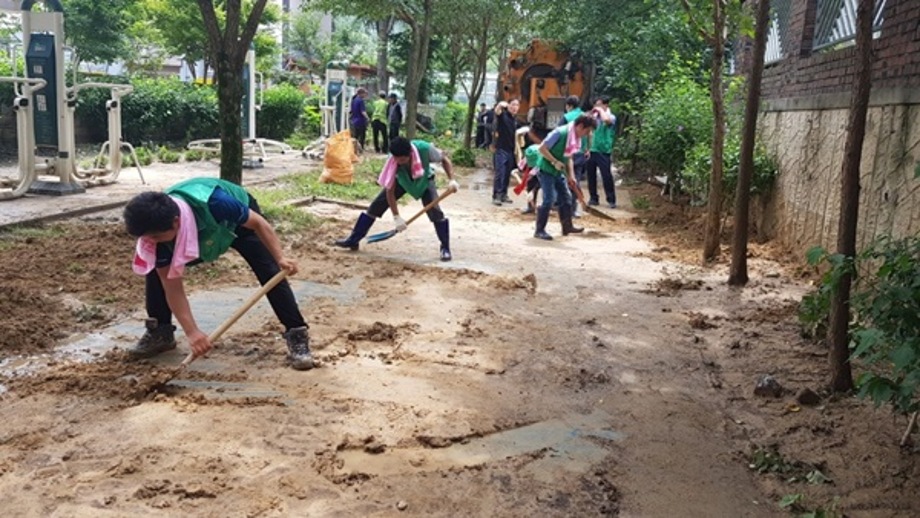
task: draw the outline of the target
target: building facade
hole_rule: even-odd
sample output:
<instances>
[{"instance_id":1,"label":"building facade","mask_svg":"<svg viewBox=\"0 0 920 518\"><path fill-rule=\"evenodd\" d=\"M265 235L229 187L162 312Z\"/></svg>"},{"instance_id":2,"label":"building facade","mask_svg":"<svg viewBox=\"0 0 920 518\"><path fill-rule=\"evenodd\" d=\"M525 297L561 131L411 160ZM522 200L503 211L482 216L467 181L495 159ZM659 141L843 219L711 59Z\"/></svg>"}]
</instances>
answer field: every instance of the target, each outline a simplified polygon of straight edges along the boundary
<instances>
[{"instance_id":1,"label":"building facade","mask_svg":"<svg viewBox=\"0 0 920 518\"><path fill-rule=\"evenodd\" d=\"M765 236L779 238L792 250L800 252L818 244L832 249L836 243L840 198L841 174L856 57L854 44L856 0L773 0L766 66L764 73L760 125L761 137L778 160L779 174L775 190L765 203L759 219ZM920 165L920 0L876 0L874 20L872 91L862 157L858 242L861 247L883 234L901 237L920 233L920 181L915 173Z\"/></svg>"}]
</instances>

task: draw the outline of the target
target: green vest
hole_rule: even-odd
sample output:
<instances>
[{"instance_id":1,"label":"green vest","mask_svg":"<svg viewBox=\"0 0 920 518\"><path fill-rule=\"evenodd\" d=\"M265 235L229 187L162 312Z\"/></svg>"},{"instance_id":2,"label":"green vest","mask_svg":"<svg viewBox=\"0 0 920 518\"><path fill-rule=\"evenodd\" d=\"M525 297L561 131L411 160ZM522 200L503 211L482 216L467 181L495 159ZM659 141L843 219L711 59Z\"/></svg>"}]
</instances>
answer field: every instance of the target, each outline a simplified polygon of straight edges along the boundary
<instances>
[{"instance_id":1,"label":"green vest","mask_svg":"<svg viewBox=\"0 0 920 518\"><path fill-rule=\"evenodd\" d=\"M571 123L577 119L580 116L584 114L583 110L579 107L578 107L564 114L564 118L567 123ZM580 154L587 148L588 141L587 136L583 137L582 138Z\"/></svg>"},{"instance_id":2,"label":"green vest","mask_svg":"<svg viewBox=\"0 0 920 518\"><path fill-rule=\"evenodd\" d=\"M411 175L411 163L397 167L397 181L401 187L415 199L420 199L428 188L429 181L433 176L430 166L430 162L429 151L431 144L422 140L412 140L411 144L417 148L422 164L424 171L422 175L417 179L413 179Z\"/></svg>"},{"instance_id":3,"label":"green vest","mask_svg":"<svg viewBox=\"0 0 920 518\"><path fill-rule=\"evenodd\" d=\"M556 129L560 136L556 143L550 149L551 155L564 164L568 161L564 155L568 135L569 125ZM552 163L541 154L538 160L538 168L543 172L555 176L561 176L565 173L565 169L556 169Z\"/></svg>"},{"instance_id":4,"label":"green vest","mask_svg":"<svg viewBox=\"0 0 920 518\"><path fill-rule=\"evenodd\" d=\"M612 151L616 136L615 125L609 125L598 119L598 127L595 129L591 152L597 152L605 154L610 154Z\"/></svg>"},{"instance_id":5,"label":"green vest","mask_svg":"<svg viewBox=\"0 0 920 518\"><path fill-rule=\"evenodd\" d=\"M387 120L387 110L388 104L386 100L379 98L372 103L372 109L373 111L371 121L378 121L386 124Z\"/></svg>"},{"instance_id":6,"label":"green vest","mask_svg":"<svg viewBox=\"0 0 920 518\"><path fill-rule=\"evenodd\" d=\"M175 185L165 190L166 194L178 196L188 203L194 214L197 226L199 249L199 257L202 261L209 262L215 260L228 249L236 237L235 228L231 228L226 222L217 222L208 208L208 201L214 190L218 186L242 204L248 206L250 201L248 193L241 187L231 182L214 178L194 178Z\"/></svg>"}]
</instances>

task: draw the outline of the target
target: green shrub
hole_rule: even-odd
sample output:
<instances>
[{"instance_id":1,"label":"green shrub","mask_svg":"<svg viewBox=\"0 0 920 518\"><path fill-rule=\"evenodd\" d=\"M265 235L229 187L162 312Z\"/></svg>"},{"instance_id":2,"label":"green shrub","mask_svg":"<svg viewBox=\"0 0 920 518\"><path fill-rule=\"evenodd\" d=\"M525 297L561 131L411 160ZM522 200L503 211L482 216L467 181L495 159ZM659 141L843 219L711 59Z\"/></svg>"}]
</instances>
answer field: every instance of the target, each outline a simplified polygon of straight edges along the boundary
<instances>
[{"instance_id":1,"label":"green shrub","mask_svg":"<svg viewBox=\"0 0 920 518\"><path fill-rule=\"evenodd\" d=\"M798 315L804 337L819 340L826 334L832 295L841 277L853 267L853 260L847 260L842 254L829 254L821 247L814 247L805 254L809 265L816 267L826 264L826 268L815 290L803 297L799 307Z\"/></svg>"},{"instance_id":2,"label":"green shrub","mask_svg":"<svg viewBox=\"0 0 920 518\"><path fill-rule=\"evenodd\" d=\"M859 257L858 264L863 274L851 300L854 317L850 329L852 357L864 361L874 368L858 377L859 395L873 400L877 404L890 403L898 410L905 413L920 410L920 296L920 237L914 236L899 240L886 236L877 241Z\"/></svg>"},{"instance_id":3,"label":"green shrub","mask_svg":"<svg viewBox=\"0 0 920 518\"><path fill-rule=\"evenodd\" d=\"M14 98L14 88L12 83L0 83L0 106L5 107L11 106ZM12 76L12 69L9 57L6 52L0 51L0 76Z\"/></svg>"},{"instance_id":4,"label":"green shrub","mask_svg":"<svg viewBox=\"0 0 920 518\"><path fill-rule=\"evenodd\" d=\"M467 104L450 101L443 108L439 109L435 115L435 133L441 135L449 130L455 135L462 133L464 123L467 112Z\"/></svg>"},{"instance_id":5,"label":"green shrub","mask_svg":"<svg viewBox=\"0 0 920 518\"><path fill-rule=\"evenodd\" d=\"M178 152L170 149L165 146L161 146L157 151L156 155L158 160L163 163L175 163L179 161L182 155Z\"/></svg>"},{"instance_id":6,"label":"green shrub","mask_svg":"<svg viewBox=\"0 0 920 518\"><path fill-rule=\"evenodd\" d=\"M699 200L707 199L712 168L711 151L711 143L703 141L693 146L687 154L683 171L681 172L682 184L682 189L690 194L692 198ZM739 134L731 133L725 140L723 151L723 195L730 198L735 194L740 167L741 139ZM766 148L758 142L755 146L754 155L754 168L751 186L751 192L755 194L767 192L773 184L777 173L776 164L768 154Z\"/></svg>"},{"instance_id":7,"label":"green shrub","mask_svg":"<svg viewBox=\"0 0 920 518\"><path fill-rule=\"evenodd\" d=\"M304 93L297 88L289 84L283 83L267 89L264 93L261 109L257 112L256 121L257 134L260 137L276 140L283 140L292 134L297 128L304 109L305 99Z\"/></svg>"},{"instance_id":8,"label":"green shrub","mask_svg":"<svg viewBox=\"0 0 920 518\"><path fill-rule=\"evenodd\" d=\"M323 96L321 90L315 93L306 97L304 101L299 123L297 130L291 135L285 138L286 143L297 149L301 149L314 140L320 135L322 126L322 113L320 107Z\"/></svg>"},{"instance_id":9,"label":"green shrub","mask_svg":"<svg viewBox=\"0 0 920 518\"><path fill-rule=\"evenodd\" d=\"M195 85L182 82L177 79L136 79L131 82L135 90L122 98L122 113L123 135L125 140L134 144L153 142L158 143L216 137L219 133L216 91L212 87ZM81 124L91 132L90 138L99 141L107 139L107 114L104 103L110 98L110 90L101 88L93 88L79 92L75 114ZM102 82L127 82L123 79L109 77L93 79Z\"/></svg>"},{"instance_id":10,"label":"green shrub","mask_svg":"<svg viewBox=\"0 0 920 518\"><path fill-rule=\"evenodd\" d=\"M145 147L140 146L135 148L135 152L139 163L142 166L147 166L154 162L155 154ZM124 168L133 166L134 162L132 157L128 152L122 155L122 167Z\"/></svg>"},{"instance_id":11,"label":"green shrub","mask_svg":"<svg viewBox=\"0 0 920 518\"><path fill-rule=\"evenodd\" d=\"M206 152L196 149L191 149L184 152L184 157L185 161L190 162L199 161L203 160L206 156Z\"/></svg>"},{"instance_id":12,"label":"green shrub","mask_svg":"<svg viewBox=\"0 0 920 518\"><path fill-rule=\"evenodd\" d=\"M849 327L851 360L860 360L870 369L857 377L860 397L869 398L877 405L891 403L898 411L906 413L920 410L920 278L920 235L897 240L886 235L876 241L854 259L837 254L829 254L818 246L808 252L809 264L817 266L826 263L828 267L815 291L803 298L799 316L801 321L817 334L825 332L833 294L841 275L850 271L854 277L850 301L852 316Z\"/></svg>"},{"instance_id":13,"label":"green shrub","mask_svg":"<svg viewBox=\"0 0 920 518\"><path fill-rule=\"evenodd\" d=\"M451 155L451 161L454 165L462 167L475 167L475 153L470 149L462 148L462 147L455 150Z\"/></svg>"},{"instance_id":14,"label":"green shrub","mask_svg":"<svg viewBox=\"0 0 920 518\"><path fill-rule=\"evenodd\" d=\"M641 158L659 167L670 174L676 174L682 170L687 153L699 142L711 143L713 119L708 87L696 79L692 64L685 64L675 59L664 73L661 80L653 89L641 113L641 128L639 154Z\"/></svg>"}]
</instances>

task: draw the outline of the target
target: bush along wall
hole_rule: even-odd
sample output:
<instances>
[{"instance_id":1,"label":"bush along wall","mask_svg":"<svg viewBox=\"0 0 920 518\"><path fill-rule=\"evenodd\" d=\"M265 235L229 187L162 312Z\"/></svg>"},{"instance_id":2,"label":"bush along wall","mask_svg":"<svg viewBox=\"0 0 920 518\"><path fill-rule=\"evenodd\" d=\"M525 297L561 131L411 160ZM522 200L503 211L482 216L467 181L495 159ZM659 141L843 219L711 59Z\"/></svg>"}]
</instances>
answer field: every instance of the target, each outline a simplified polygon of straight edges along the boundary
<instances>
[{"instance_id":1,"label":"bush along wall","mask_svg":"<svg viewBox=\"0 0 920 518\"><path fill-rule=\"evenodd\" d=\"M135 91L122 98L123 139L135 145L150 143L156 144L206 138L217 138L219 134L217 96L213 87L194 85L174 79L136 79L131 81ZM100 142L107 139L107 115L104 103L111 97L108 89L89 89L80 92L76 108L77 123L89 131L88 138ZM106 82L127 82L116 78L95 79Z\"/></svg>"},{"instance_id":2,"label":"bush along wall","mask_svg":"<svg viewBox=\"0 0 920 518\"><path fill-rule=\"evenodd\" d=\"M256 130L259 137L277 140L283 140L293 134L297 129L304 111L306 97L304 93L294 86L283 83L265 90L262 101L262 105L256 116Z\"/></svg>"}]
</instances>

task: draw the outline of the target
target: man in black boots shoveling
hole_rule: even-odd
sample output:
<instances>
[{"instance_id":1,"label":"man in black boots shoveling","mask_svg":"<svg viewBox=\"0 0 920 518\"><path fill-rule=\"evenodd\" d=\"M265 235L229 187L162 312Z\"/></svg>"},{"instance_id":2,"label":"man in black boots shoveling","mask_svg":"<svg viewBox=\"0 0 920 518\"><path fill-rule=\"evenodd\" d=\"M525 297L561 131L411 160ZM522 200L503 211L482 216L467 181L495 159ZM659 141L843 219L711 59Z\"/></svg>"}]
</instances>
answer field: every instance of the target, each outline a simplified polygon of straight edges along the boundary
<instances>
[{"instance_id":1,"label":"man in black boots shoveling","mask_svg":"<svg viewBox=\"0 0 920 518\"><path fill-rule=\"evenodd\" d=\"M361 213L350 235L333 243L337 246L358 251L360 241L364 238L375 221L389 208L392 213L397 232L406 230L406 223L400 215L397 200L407 193L427 206L436 199L438 195L431 166L431 162L440 162L449 180L448 189L454 191L459 190L459 184L454 180L451 162L446 155L432 144L422 140L410 141L400 136L390 141L390 154L377 181L383 188L365 212ZM440 260L449 262L452 258L450 246L449 221L436 203L427 212L427 216L434 226L440 243Z\"/></svg>"},{"instance_id":2,"label":"man in black boots shoveling","mask_svg":"<svg viewBox=\"0 0 920 518\"><path fill-rule=\"evenodd\" d=\"M563 235L583 232L583 228L575 227L572 222L573 200L567 184L575 184L575 176L572 155L584 150L583 137L589 136L598 124L592 115L580 115L571 122L552 131L542 142L539 149L541 155L538 161L538 176L543 196L542 203L537 211L536 226L534 237L545 240L553 240L552 236L546 232L546 224L554 203L558 198L558 208Z\"/></svg>"},{"instance_id":3,"label":"man in black boots shoveling","mask_svg":"<svg viewBox=\"0 0 920 518\"><path fill-rule=\"evenodd\" d=\"M237 250L250 266L261 284L265 284L282 269L293 275L298 270L296 262L285 256L273 227L261 216L258 202L243 188L230 182L213 178L192 178L160 192L146 192L136 195L126 206L123 214L127 233L138 238L133 266L135 272L146 277L146 307L148 316L145 333L136 345L126 351L132 358L148 358L177 347L171 318L174 314L182 327L194 356L203 356L213 347L209 338L198 326L192 313L183 284L184 266L213 261L230 248ZM267 297L276 315L287 331L283 333L288 349L288 359L293 369L306 370L315 366L309 347L308 328L288 282L283 281L267 292Z\"/></svg>"}]
</instances>

